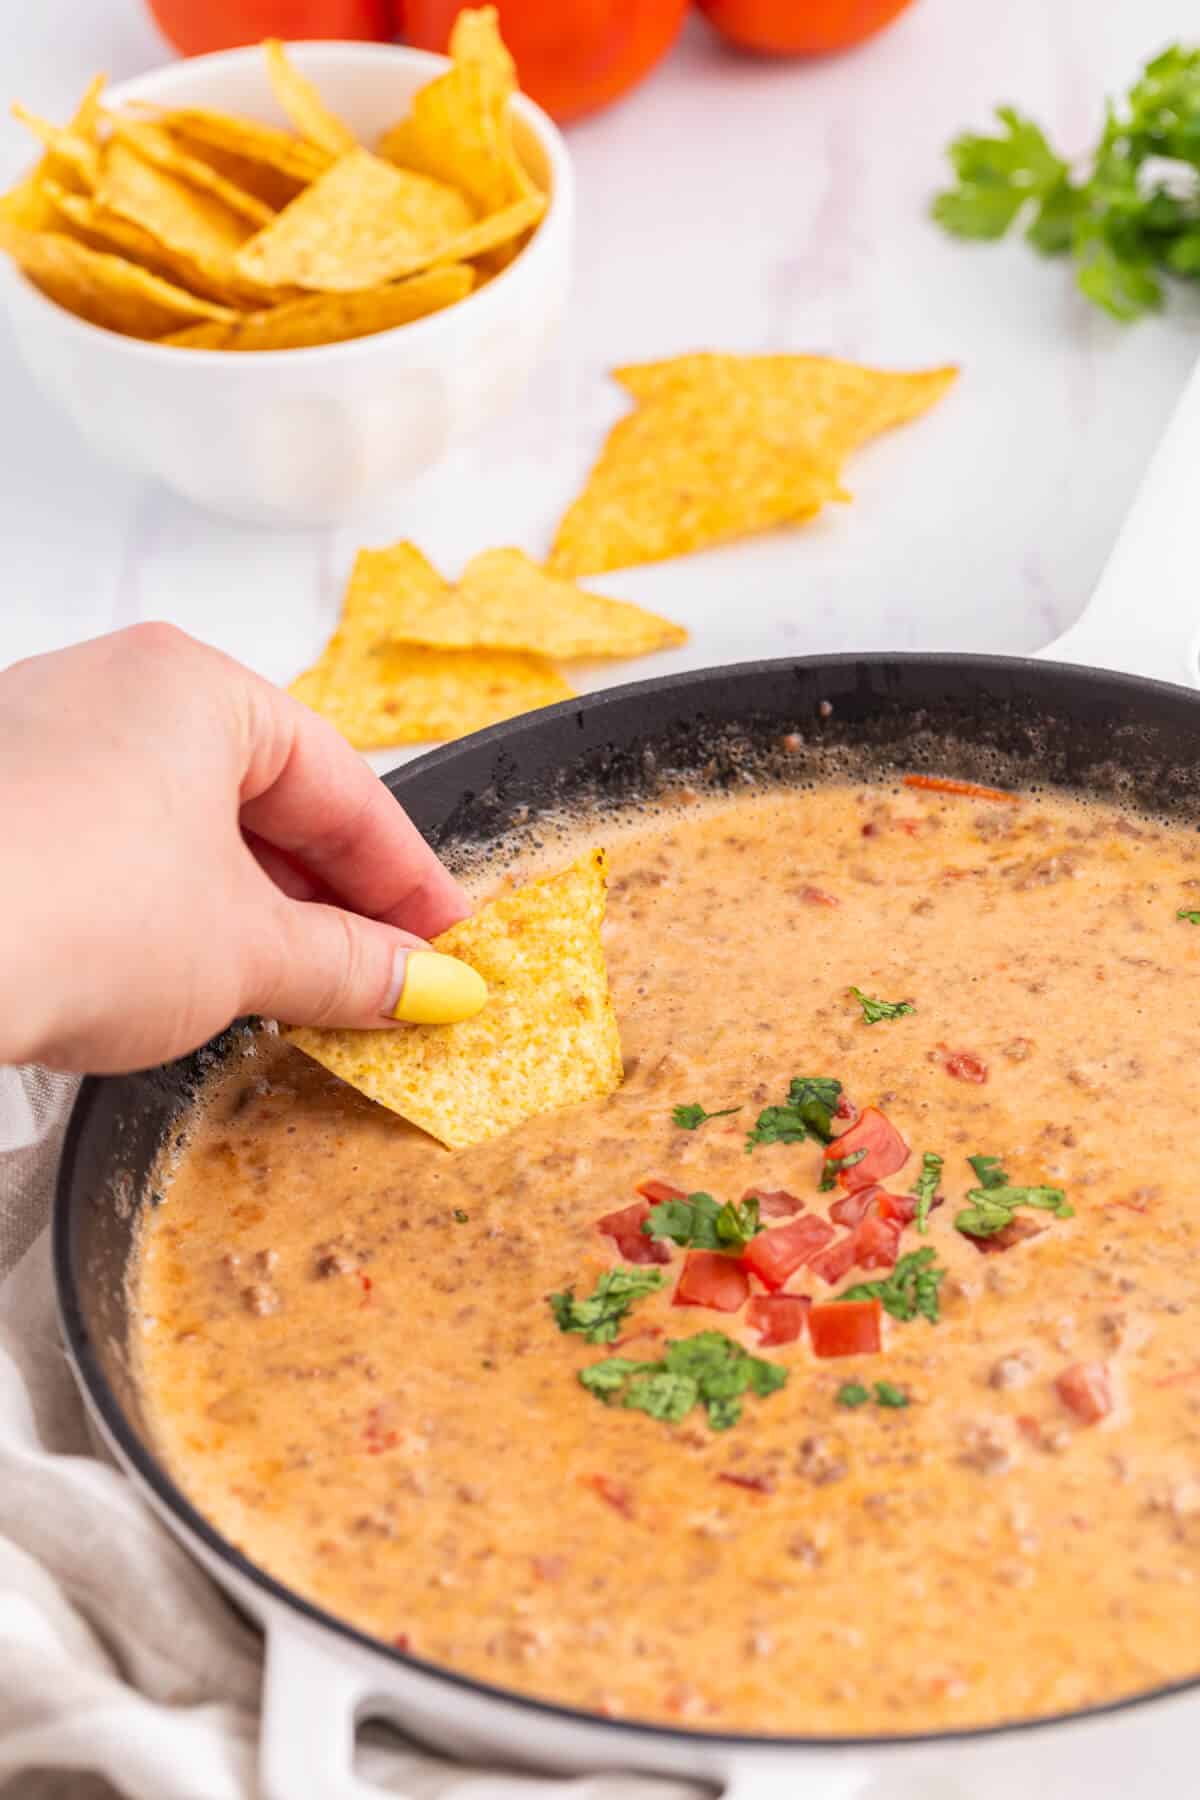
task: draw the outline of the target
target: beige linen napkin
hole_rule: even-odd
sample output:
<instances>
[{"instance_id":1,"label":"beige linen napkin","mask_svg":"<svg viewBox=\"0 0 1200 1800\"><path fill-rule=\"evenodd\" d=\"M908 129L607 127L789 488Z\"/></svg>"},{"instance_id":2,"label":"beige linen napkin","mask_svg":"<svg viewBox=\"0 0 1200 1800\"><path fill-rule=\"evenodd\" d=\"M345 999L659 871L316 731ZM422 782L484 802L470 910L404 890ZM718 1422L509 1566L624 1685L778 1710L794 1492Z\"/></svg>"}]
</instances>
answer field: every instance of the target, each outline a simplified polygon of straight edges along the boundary
<instances>
[{"instance_id":1,"label":"beige linen napkin","mask_svg":"<svg viewBox=\"0 0 1200 1800\"><path fill-rule=\"evenodd\" d=\"M18 1800L256 1800L255 1751L261 1660L259 1639L236 1616L217 1589L155 1520L125 1476L95 1457L56 1328L47 1225L51 1189L75 1081L34 1069L0 1070L0 1796ZM372 1729L363 1735L358 1772L386 1793L414 1800L695 1800L692 1786L633 1777L550 1780L470 1770L414 1749L394 1734ZM314 1791L296 1800L322 1800Z\"/></svg>"}]
</instances>

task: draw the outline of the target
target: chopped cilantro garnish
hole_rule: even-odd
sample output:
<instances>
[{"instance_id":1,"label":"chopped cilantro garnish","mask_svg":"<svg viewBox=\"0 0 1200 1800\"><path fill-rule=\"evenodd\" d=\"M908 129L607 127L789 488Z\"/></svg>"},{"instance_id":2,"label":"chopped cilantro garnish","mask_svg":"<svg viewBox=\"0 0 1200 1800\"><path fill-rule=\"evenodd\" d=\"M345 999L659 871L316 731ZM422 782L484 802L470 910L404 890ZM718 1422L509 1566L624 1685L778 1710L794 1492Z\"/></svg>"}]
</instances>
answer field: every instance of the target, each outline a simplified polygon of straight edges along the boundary
<instances>
[{"instance_id":1,"label":"chopped cilantro garnish","mask_svg":"<svg viewBox=\"0 0 1200 1800\"><path fill-rule=\"evenodd\" d=\"M934 1153L924 1152L921 1172L911 1191L919 1201L915 1221L918 1233L926 1234L929 1211L936 1196L944 1161L943 1157Z\"/></svg>"},{"instance_id":2,"label":"chopped cilantro garnish","mask_svg":"<svg viewBox=\"0 0 1200 1800\"><path fill-rule=\"evenodd\" d=\"M1196 909L1186 909L1182 908L1177 911L1176 918L1179 920L1186 921L1193 925L1200 925L1200 910Z\"/></svg>"},{"instance_id":3,"label":"chopped cilantro garnish","mask_svg":"<svg viewBox=\"0 0 1200 1800\"><path fill-rule=\"evenodd\" d=\"M697 1192L684 1199L661 1202L652 1208L642 1227L645 1234L657 1239L669 1239L684 1247L712 1250L741 1250L749 1240L764 1229L759 1220L759 1201L752 1197L739 1204L730 1202L720 1205L707 1193Z\"/></svg>"},{"instance_id":4,"label":"chopped cilantro garnish","mask_svg":"<svg viewBox=\"0 0 1200 1800\"><path fill-rule=\"evenodd\" d=\"M893 1003L873 998L865 994L857 986L852 986L850 992L862 1007L864 1020L868 1025L887 1020L893 1020L906 1015L914 1014L916 1009L911 1002L905 1001Z\"/></svg>"},{"instance_id":5,"label":"chopped cilantro garnish","mask_svg":"<svg viewBox=\"0 0 1200 1800\"><path fill-rule=\"evenodd\" d=\"M846 1382L839 1388L835 1397L837 1404L849 1408L856 1408L867 1403L870 1398L869 1390L861 1382Z\"/></svg>"},{"instance_id":6,"label":"chopped cilantro garnish","mask_svg":"<svg viewBox=\"0 0 1200 1800\"><path fill-rule=\"evenodd\" d=\"M710 1331L667 1343L660 1361L639 1361L613 1356L579 1371L579 1382L605 1404L617 1403L669 1423L678 1423L697 1403L704 1406L712 1430L725 1430L741 1417L742 1398L748 1391L763 1398L787 1384L787 1368L755 1357L721 1332Z\"/></svg>"},{"instance_id":7,"label":"chopped cilantro garnish","mask_svg":"<svg viewBox=\"0 0 1200 1800\"><path fill-rule=\"evenodd\" d=\"M909 1397L905 1391L888 1381L877 1381L874 1387L875 1400L880 1407L899 1409L910 1405Z\"/></svg>"},{"instance_id":8,"label":"chopped cilantro garnish","mask_svg":"<svg viewBox=\"0 0 1200 1800\"><path fill-rule=\"evenodd\" d=\"M461 1208L455 1208L453 1214L454 1220L460 1224L468 1222L469 1216L465 1210Z\"/></svg>"},{"instance_id":9,"label":"chopped cilantro garnish","mask_svg":"<svg viewBox=\"0 0 1200 1800\"><path fill-rule=\"evenodd\" d=\"M700 1103L679 1104L673 1108L672 1117L674 1124L680 1128L693 1131L708 1120L733 1115L743 1109L739 1106L712 1112L707 1111Z\"/></svg>"},{"instance_id":10,"label":"chopped cilantro garnish","mask_svg":"<svg viewBox=\"0 0 1200 1800\"><path fill-rule=\"evenodd\" d=\"M825 1144L832 1137L832 1121L842 1090L840 1082L831 1078L815 1077L796 1077L791 1080L787 1100L784 1105L768 1107L761 1112L752 1131L747 1135L746 1148L749 1153L758 1144L803 1142L810 1136Z\"/></svg>"},{"instance_id":11,"label":"chopped cilantro garnish","mask_svg":"<svg viewBox=\"0 0 1200 1800\"><path fill-rule=\"evenodd\" d=\"M621 1324L633 1304L661 1286L664 1278L658 1270L616 1268L600 1275L592 1296L583 1300L577 1299L573 1288L549 1295L549 1305L561 1332L578 1332L590 1343L606 1343L615 1340Z\"/></svg>"},{"instance_id":12,"label":"chopped cilantro garnish","mask_svg":"<svg viewBox=\"0 0 1200 1800\"><path fill-rule=\"evenodd\" d=\"M837 1175L844 1170L854 1166L866 1158L867 1152L865 1146L840 1158L827 1158L824 1162L818 1190L822 1192L832 1191L835 1186Z\"/></svg>"},{"instance_id":13,"label":"chopped cilantro garnish","mask_svg":"<svg viewBox=\"0 0 1200 1800\"><path fill-rule=\"evenodd\" d=\"M934 1323L939 1319L938 1290L948 1271L936 1265L936 1253L931 1246L902 1256L886 1280L857 1284L836 1296L838 1301L876 1298L890 1315L900 1321L909 1322L919 1315Z\"/></svg>"},{"instance_id":14,"label":"chopped cilantro garnish","mask_svg":"<svg viewBox=\"0 0 1200 1800\"><path fill-rule=\"evenodd\" d=\"M983 1237L994 1235L1012 1223L1017 1208L1023 1206L1049 1211L1059 1218L1070 1218L1074 1214L1062 1189L1048 1186L1015 1186L1010 1184L1008 1175L996 1156L975 1156L968 1159L980 1182L980 1186L967 1191L966 1198L971 1204L958 1213L954 1222L959 1230L970 1236Z\"/></svg>"}]
</instances>

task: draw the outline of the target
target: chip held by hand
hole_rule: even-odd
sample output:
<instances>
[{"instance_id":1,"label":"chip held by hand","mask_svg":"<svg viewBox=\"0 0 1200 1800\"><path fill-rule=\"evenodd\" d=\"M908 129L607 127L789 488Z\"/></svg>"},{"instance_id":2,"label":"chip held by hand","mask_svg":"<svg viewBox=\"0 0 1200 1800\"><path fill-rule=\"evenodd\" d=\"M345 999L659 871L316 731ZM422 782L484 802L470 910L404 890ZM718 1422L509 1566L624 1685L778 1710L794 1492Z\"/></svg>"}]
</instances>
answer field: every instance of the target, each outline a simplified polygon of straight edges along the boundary
<instances>
[{"instance_id":1,"label":"chip held by hand","mask_svg":"<svg viewBox=\"0 0 1200 1800\"><path fill-rule=\"evenodd\" d=\"M537 1114L607 1096L619 1086L623 1076L618 1028L609 993L601 930L606 904L607 856L596 848L565 869L502 895L433 941L436 950L472 965L488 984L489 1000L481 1012L458 1023L370 1031L295 1029L287 1034L292 1042L335 1075L455 1150L494 1138Z\"/></svg>"}]
</instances>

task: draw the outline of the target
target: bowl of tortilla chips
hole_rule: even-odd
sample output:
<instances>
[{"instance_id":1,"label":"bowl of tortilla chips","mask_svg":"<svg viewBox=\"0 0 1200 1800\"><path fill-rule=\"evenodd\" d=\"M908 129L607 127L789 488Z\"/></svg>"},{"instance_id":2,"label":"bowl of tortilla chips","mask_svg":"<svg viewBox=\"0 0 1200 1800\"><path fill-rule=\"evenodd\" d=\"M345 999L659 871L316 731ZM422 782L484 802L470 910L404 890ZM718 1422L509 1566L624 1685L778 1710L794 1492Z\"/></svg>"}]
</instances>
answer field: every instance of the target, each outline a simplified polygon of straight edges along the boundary
<instances>
[{"instance_id":1,"label":"bowl of tortilla chips","mask_svg":"<svg viewBox=\"0 0 1200 1800\"><path fill-rule=\"evenodd\" d=\"M489 7L461 15L449 58L375 43L271 44L184 61L109 90L94 82L68 125L56 126L16 109L42 145L41 159L0 202L0 292L28 367L95 447L212 511L261 525L307 527L344 522L429 469L515 402L565 307L571 256L572 178L566 147L551 120L521 93Z\"/></svg>"}]
</instances>

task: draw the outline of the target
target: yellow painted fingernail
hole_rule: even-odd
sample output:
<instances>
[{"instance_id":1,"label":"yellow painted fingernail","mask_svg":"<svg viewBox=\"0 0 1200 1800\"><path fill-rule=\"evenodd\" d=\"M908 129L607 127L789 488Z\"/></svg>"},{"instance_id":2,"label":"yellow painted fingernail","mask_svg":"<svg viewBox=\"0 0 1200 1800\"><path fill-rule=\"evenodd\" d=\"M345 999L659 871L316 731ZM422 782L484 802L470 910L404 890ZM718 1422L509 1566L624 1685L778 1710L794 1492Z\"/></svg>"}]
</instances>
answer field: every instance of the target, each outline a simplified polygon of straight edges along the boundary
<instances>
[{"instance_id":1,"label":"yellow painted fingernail","mask_svg":"<svg viewBox=\"0 0 1200 1800\"><path fill-rule=\"evenodd\" d=\"M487 985L477 971L459 959L430 950L400 951L404 964L399 997L390 1015L398 1021L425 1024L457 1022L471 1017L480 1011L488 999Z\"/></svg>"}]
</instances>

